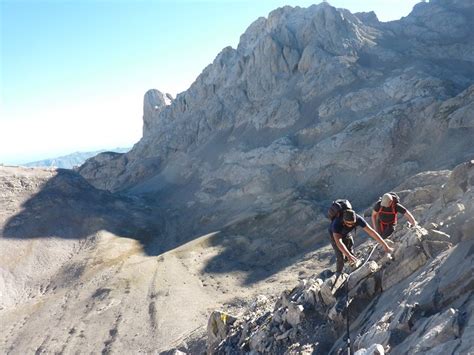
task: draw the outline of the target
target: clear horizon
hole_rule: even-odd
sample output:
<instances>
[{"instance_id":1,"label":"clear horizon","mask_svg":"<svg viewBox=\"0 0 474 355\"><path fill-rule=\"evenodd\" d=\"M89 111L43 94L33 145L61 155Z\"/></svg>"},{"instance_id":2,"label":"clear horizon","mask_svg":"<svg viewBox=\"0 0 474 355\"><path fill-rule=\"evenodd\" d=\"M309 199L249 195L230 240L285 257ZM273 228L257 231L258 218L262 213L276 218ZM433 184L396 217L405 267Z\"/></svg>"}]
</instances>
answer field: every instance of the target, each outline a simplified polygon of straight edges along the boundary
<instances>
[{"instance_id":1,"label":"clear horizon","mask_svg":"<svg viewBox=\"0 0 474 355\"><path fill-rule=\"evenodd\" d=\"M14 165L62 156L72 153L133 146L142 136L143 96L147 90L154 88L174 96L188 88L206 66L212 63L217 54L227 45L236 48L240 37L252 22L262 16L267 17L272 10L285 5L307 7L321 2L298 0L262 0L255 2L248 0L221 1L179 0L132 1L86 0L76 2L64 0L33 1L29 0L19 1L4 0L0 2L1 20L1 48L0 163ZM332 6L346 8L352 12L374 11L381 21L396 20L410 13L414 5L420 1L408 0L366 1L362 3L354 0L335 0L329 2Z\"/></svg>"}]
</instances>

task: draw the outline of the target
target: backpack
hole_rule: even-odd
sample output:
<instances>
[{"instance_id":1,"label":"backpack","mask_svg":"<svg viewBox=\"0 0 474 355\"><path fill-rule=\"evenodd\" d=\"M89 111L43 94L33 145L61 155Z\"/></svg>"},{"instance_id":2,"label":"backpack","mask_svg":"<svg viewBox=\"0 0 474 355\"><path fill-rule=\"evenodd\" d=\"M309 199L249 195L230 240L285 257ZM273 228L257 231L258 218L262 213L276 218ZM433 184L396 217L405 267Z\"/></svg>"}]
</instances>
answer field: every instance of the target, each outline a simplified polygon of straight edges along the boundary
<instances>
[{"instance_id":1,"label":"backpack","mask_svg":"<svg viewBox=\"0 0 474 355\"><path fill-rule=\"evenodd\" d=\"M338 199L334 201L333 201L331 206L329 208L327 213L327 217L331 220L333 220L337 217L341 216L343 211L348 209L352 209L352 206L349 200L345 199Z\"/></svg>"},{"instance_id":2,"label":"backpack","mask_svg":"<svg viewBox=\"0 0 474 355\"><path fill-rule=\"evenodd\" d=\"M388 192L388 194L392 196L393 202L392 200L391 211L389 212L387 211L383 211L383 207L380 205L380 207L377 213L379 214L392 215L392 219L391 224L396 224L397 222L397 215L396 206L400 201L399 195L394 192ZM382 199L382 197L380 197L377 203L381 203ZM379 222L379 223L386 224L388 224L380 221Z\"/></svg>"}]
</instances>

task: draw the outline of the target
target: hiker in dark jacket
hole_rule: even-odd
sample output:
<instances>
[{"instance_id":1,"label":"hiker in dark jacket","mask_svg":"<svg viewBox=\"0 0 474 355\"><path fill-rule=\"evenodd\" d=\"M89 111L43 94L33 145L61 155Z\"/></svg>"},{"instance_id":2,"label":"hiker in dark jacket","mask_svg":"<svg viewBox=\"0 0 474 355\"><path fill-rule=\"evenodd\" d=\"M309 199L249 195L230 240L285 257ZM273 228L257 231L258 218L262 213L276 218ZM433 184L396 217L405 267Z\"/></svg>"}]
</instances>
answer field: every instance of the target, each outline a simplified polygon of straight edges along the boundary
<instances>
[{"instance_id":1,"label":"hiker in dark jacket","mask_svg":"<svg viewBox=\"0 0 474 355\"><path fill-rule=\"evenodd\" d=\"M404 206L399 203L397 194L391 193L386 193L376 203L373 208L372 215L372 224L377 232L385 239L392 235L396 226L398 213L403 214L414 227L417 223L413 216Z\"/></svg>"},{"instance_id":2,"label":"hiker in dark jacket","mask_svg":"<svg viewBox=\"0 0 474 355\"><path fill-rule=\"evenodd\" d=\"M363 217L357 214L352 209L348 209L343 211L341 216L335 218L331 223L329 230L331 243L336 255L336 273L341 273L344 265L344 261L348 260L350 264L356 265L359 261L354 254L353 249L354 242L353 240L352 231L359 226L371 237L383 246L384 250L388 253L393 252L393 248L391 248L369 224L365 221Z\"/></svg>"}]
</instances>

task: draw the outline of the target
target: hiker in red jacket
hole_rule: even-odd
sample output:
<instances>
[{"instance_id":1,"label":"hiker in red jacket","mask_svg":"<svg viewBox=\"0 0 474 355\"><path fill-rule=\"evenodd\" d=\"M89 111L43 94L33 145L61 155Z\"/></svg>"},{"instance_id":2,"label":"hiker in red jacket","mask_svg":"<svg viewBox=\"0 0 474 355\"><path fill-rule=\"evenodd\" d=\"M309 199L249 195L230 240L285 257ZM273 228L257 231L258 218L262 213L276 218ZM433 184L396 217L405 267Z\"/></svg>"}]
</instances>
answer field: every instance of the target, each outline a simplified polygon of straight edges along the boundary
<instances>
[{"instance_id":1,"label":"hiker in red jacket","mask_svg":"<svg viewBox=\"0 0 474 355\"><path fill-rule=\"evenodd\" d=\"M398 219L398 213L403 214L414 227L417 223L413 216L404 206L399 203L399 196L392 192L390 193L385 193L376 203L373 208L372 215L372 224L377 232L385 239L393 234Z\"/></svg>"}]
</instances>

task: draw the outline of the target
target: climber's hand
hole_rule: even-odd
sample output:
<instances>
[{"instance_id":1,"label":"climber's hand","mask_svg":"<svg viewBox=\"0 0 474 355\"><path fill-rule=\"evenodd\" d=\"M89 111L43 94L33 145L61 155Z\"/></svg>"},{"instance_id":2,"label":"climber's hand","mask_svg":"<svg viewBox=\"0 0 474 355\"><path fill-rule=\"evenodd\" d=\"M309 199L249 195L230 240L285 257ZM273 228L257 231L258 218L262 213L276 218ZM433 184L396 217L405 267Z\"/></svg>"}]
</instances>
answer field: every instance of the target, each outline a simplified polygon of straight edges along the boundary
<instances>
[{"instance_id":1,"label":"climber's hand","mask_svg":"<svg viewBox=\"0 0 474 355\"><path fill-rule=\"evenodd\" d=\"M393 253L395 249L392 247L388 246L388 244L387 243L385 247L384 248L384 249L387 254L391 254Z\"/></svg>"},{"instance_id":2,"label":"climber's hand","mask_svg":"<svg viewBox=\"0 0 474 355\"><path fill-rule=\"evenodd\" d=\"M349 260L349 264L352 265L357 265L359 261L360 260L356 257L352 255L351 254L348 258Z\"/></svg>"}]
</instances>

